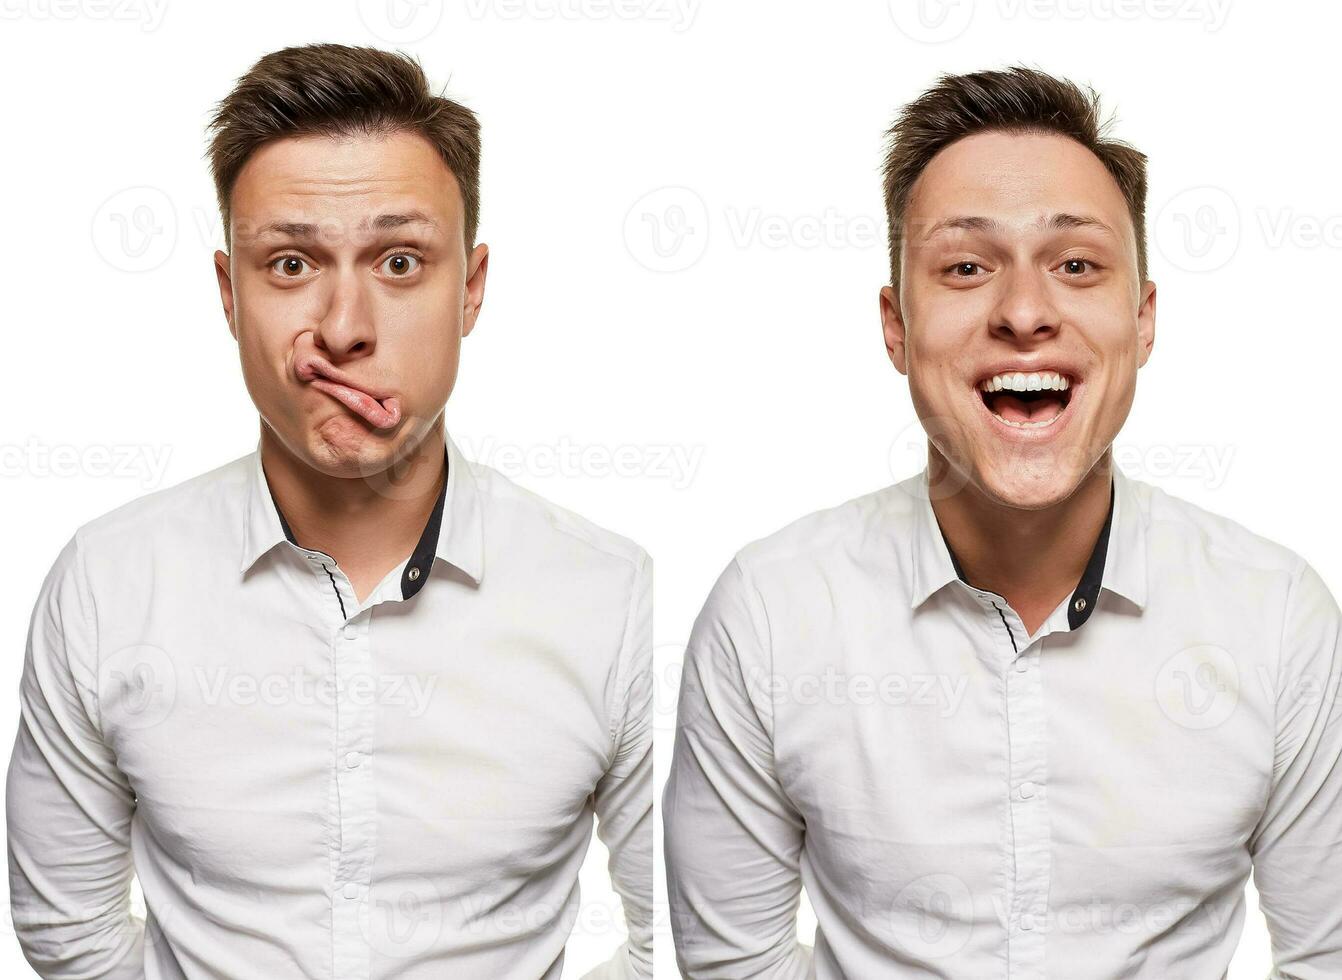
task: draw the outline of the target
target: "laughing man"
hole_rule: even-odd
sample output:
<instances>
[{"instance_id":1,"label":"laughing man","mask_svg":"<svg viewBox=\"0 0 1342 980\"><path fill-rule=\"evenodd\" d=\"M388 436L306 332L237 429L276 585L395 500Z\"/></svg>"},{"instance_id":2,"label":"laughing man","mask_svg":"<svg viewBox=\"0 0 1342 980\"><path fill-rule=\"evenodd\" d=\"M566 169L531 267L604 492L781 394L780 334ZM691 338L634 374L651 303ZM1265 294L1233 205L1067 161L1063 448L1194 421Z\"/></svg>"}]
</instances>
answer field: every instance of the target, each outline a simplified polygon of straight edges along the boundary
<instances>
[{"instance_id":1,"label":"laughing man","mask_svg":"<svg viewBox=\"0 0 1342 980\"><path fill-rule=\"evenodd\" d=\"M1224 976L1243 926L1245 882L1252 870L1271 935L1277 978L1342 978L1342 720L1338 607L1313 567L1287 549L1117 470L1110 452L1154 343L1156 300L1144 248L1145 156L1105 135L1094 94L1030 68L947 76L905 108L893 128L884 172L893 280L879 293L885 345L928 435L927 468L895 485L803 519L739 551L714 586L687 646L671 775L664 794L668 883L678 960L687 978L1210 980ZM813 947L797 941L795 916L804 885L818 921Z\"/></svg>"}]
</instances>

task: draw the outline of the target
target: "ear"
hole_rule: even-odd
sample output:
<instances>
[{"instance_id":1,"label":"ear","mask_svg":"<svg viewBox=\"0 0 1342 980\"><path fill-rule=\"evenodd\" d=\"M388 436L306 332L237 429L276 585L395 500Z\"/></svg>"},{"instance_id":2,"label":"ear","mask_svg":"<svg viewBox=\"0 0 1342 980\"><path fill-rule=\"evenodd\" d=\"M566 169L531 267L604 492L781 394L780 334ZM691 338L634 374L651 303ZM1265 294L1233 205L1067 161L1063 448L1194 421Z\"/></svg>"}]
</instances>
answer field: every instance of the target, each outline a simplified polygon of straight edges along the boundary
<instances>
[{"instance_id":1,"label":"ear","mask_svg":"<svg viewBox=\"0 0 1342 980\"><path fill-rule=\"evenodd\" d=\"M1156 284L1148 279L1142 286L1141 301L1138 310L1138 338L1139 342L1138 361L1139 368L1147 362L1153 348L1155 328L1156 302Z\"/></svg>"},{"instance_id":2,"label":"ear","mask_svg":"<svg viewBox=\"0 0 1342 980\"><path fill-rule=\"evenodd\" d=\"M907 375L907 361L905 341L906 333L898 296L892 286L887 285L881 288L879 297L880 313L885 345L889 358L899 373Z\"/></svg>"},{"instance_id":3,"label":"ear","mask_svg":"<svg viewBox=\"0 0 1342 980\"><path fill-rule=\"evenodd\" d=\"M214 263L221 301L230 332L236 342L237 334L234 318L234 299L231 278L229 255L220 249L214 253Z\"/></svg>"},{"instance_id":4,"label":"ear","mask_svg":"<svg viewBox=\"0 0 1342 980\"><path fill-rule=\"evenodd\" d=\"M478 243L468 256L463 311L463 337L469 335L475 324L483 303L486 282L489 254L488 245Z\"/></svg>"}]
</instances>

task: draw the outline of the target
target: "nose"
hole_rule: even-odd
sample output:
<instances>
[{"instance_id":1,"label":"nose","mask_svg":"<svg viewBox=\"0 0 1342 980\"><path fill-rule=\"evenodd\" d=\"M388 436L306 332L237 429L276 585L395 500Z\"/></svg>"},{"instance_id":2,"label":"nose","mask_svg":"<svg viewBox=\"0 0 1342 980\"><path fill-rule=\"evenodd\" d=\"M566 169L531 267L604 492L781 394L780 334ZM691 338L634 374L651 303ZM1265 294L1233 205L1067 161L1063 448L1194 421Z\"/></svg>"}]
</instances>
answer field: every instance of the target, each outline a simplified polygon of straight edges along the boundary
<instances>
[{"instance_id":1,"label":"nose","mask_svg":"<svg viewBox=\"0 0 1342 980\"><path fill-rule=\"evenodd\" d=\"M375 347L376 337L372 307L366 286L354 271L337 270L330 278L334 280L324 309L314 330L314 342L334 364L370 355Z\"/></svg>"},{"instance_id":2,"label":"nose","mask_svg":"<svg viewBox=\"0 0 1342 980\"><path fill-rule=\"evenodd\" d=\"M996 337L1015 343L1038 341L1056 335L1060 327L1060 316L1049 292L1046 273L1026 268L1010 271L1004 279L1001 292L992 310L989 324L990 332Z\"/></svg>"}]
</instances>

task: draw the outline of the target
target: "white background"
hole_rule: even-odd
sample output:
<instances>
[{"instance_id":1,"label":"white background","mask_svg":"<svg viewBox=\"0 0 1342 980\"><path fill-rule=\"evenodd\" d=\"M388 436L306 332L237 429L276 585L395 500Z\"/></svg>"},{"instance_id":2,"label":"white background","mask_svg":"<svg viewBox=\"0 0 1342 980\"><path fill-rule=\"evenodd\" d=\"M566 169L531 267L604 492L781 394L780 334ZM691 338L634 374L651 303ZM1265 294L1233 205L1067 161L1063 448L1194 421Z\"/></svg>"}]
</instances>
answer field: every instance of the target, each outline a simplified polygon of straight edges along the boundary
<instances>
[{"instance_id":1,"label":"white background","mask_svg":"<svg viewBox=\"0 0 1342 980\"><path fill-rule=\"evenodd\" d=\"M368 2L187 4L179 0L0 0L0 73L4 94L0 256L4 334L3 486L7 526L0 593L0 734L16 730L16 693L29 614L43 575L75 527L138 495L181 481L252 450L257 425L216 294L210 254L222 241L203 153L206 112L262 52L289 44L325 40L394 46L418 54L431 78L481 115L485 144L481 238L493 247L487 299L448 409L448 427L467 454L646 546L657 562L658 793L667 769L681 646L710 585L738 547L805 513L886 485L922 464L906 384L884 358L876 292L887 276L879 170L883 132L895 110L940 74L1023 62L1095 86L1118 113L1116 133L1150 155L1150 269L1159 286L1156 346L1119 445L1124 471L1224 514L1304 554L1336 591L1342 586L1336 511L1337 264L1342 246L1342 203L1337 192L1336 6L1216 0L943 0L806 4L784 0L372 0ZM583 872L585 916L569 947L567 977L598 960L618 941L599 843ZM1231 978L1263 977L1270 966L1265 927L1254 903ZM658 832L658 976L676 976L665 907ZM13 937L0 940L0 967L24 967ZM809 942L815 921L805 909L799 928Z\"/></svg>"}]
</instances>

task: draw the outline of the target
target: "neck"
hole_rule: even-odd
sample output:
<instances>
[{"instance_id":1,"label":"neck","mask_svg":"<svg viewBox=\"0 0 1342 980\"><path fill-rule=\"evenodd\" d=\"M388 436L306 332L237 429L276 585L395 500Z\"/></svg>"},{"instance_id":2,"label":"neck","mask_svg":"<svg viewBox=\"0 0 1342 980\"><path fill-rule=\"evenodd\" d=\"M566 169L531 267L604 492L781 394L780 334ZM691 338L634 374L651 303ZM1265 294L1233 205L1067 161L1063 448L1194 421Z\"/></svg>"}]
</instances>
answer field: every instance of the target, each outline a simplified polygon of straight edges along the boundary
<instances>
[{"instance_id":1,"label":"neck","mask_svg":"<svg viewBox=\"0 0 1342 980\"><path fill-rule=\"evenodd\" d=\"M1109 512L1112 457L1107 451L1067 498L1045 508L1030 511L1012 507L989 497L970 482L959 492L932 501L933 510L947 542L970 585L1002 595L1021 618L1031 636L1054 609L1077 587ZM929 466L934 474L950 464L933 447L929 448Z\"/></svg>"},{"instance_id":2,"label":"neck","mask_svg":"<svg viewBox=\"0 0 1342 980\"><path fill-rule=\"evenodd\" d=\"M327 553L355 579L379 578L415 549L446 477L444 461L444 424L441 416L423 437L382 471L350 477L334 476L321 472L289 451L268 425L261 421L261 454L263 467L270 490L299 545Z\"/></svg>"}]
</instances>

